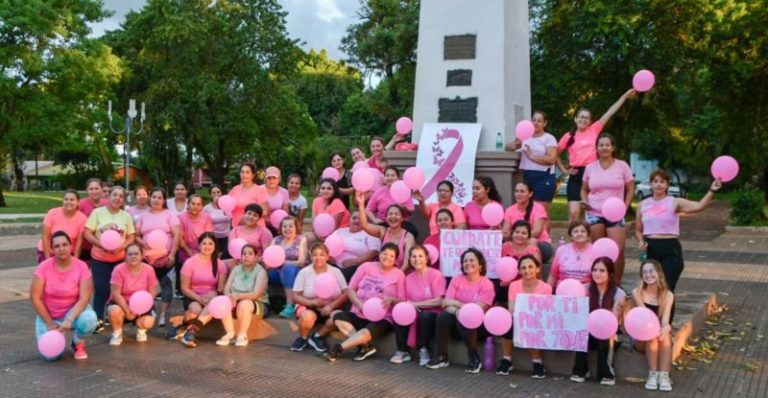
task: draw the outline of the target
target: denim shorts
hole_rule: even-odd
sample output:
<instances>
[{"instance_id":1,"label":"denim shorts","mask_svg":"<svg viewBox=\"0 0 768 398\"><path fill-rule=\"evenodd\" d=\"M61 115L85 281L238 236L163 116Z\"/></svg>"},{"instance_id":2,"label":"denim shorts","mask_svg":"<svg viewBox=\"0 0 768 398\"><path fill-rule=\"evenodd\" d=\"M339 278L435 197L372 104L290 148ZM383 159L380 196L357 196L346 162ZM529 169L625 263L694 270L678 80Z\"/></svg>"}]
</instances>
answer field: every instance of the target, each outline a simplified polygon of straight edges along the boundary
<instances>
[{"instance_id":1,"label":"denim shorts","mask_svg":"<svg viewBox=\"0 0 768 398\"><path fill-rule=\"evenodd\" d=\"M587 224L591 225L604 224L606 228L620 227L622 228L626 226L625 219L623 218L616 222L611 222L607 220L607 219L603 217L597 216L588 212L587 212L585 217Z\"/></svg>"}]
</instances>

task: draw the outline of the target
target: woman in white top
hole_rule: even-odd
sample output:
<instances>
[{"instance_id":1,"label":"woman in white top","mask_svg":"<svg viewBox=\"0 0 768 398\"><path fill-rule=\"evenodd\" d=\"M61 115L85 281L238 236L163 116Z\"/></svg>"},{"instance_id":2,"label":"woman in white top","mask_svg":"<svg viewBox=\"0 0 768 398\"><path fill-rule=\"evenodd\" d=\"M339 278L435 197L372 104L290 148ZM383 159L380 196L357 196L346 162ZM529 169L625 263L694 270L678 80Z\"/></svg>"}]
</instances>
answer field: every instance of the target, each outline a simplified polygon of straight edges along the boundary
<instances>
[{"instance_id":1,"label":"woman in white top","mask_svg":"<svg viewBox=\"0 0 768 398\"><path fill-rule=\"evenodd\" d=\"M524 141L517 139L507 145L507 150L513 151L521 149L521 157L519 167L523 172L523 179L533 187L533 200L543 206L548 212L555 194L556 188L555 166L557 159L557 141L554 136L545 131L548 122L546 113L538 110L533 113L532 120L534 127L534 133L532 137Z\"/></svg>"}]
</instances>

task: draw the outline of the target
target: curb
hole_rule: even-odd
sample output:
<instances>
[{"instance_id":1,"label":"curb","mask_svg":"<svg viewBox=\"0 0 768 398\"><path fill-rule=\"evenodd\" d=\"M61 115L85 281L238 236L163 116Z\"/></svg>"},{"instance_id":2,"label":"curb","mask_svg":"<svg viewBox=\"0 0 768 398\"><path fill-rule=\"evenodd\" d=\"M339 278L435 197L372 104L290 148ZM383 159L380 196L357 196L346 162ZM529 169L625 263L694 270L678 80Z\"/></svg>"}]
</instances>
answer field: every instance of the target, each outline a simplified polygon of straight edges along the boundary
<instances>
[{"instance_id":1,"label":"curb","mask_svg":"<svg viewBox=\"0 0 768 398\"><path fill-rule=\"evenodd\" d=\"M768 226L725 226L725 232L755 232L764 233L768 232Z\"/></svg>"}]
</instances>

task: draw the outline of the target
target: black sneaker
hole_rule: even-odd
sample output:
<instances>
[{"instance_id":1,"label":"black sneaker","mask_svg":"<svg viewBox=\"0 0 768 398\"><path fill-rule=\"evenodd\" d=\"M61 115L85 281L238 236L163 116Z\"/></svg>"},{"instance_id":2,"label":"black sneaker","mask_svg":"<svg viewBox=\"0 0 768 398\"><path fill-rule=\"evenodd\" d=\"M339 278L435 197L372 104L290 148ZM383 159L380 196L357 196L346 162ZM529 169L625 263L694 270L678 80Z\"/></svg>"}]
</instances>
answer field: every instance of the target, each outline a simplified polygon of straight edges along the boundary
<instances>
[{"instance_id":1,"label":"black sneaker","mask_svg":"<svg viewBox=\"0 0 768 398\"><path fill-rule=\"evenodd\" d=\"M498 375L502 375L506 376L510 374L514 369L514 367L511 361L507 359L503 358L500 362L496 370L496 374Z\"/></svg>"},{"instance_id":2,"label":"black sneaker","mask_svg":"<svg viewBox=\"0 0 768 398\"><path fill-rule=\"evenodd\" d=\"M93 334L98 334L105 329L104 321L102 320L98 320L97 325L93 332Z\"/></svg>"},{"instance_id":3,"label":"black sneaker","mask_svg":"<svg viewBox=\"0 0 768 398\"><path fill-rule=\"evenodd\" d=\"M531 378L536 379L542 379L546 378L546 373L542 363L533 362L533 370L531 374L530 375Z\"/></svg>"},{"instance_id":4,"label":"black sneaker","mask_svg":"<svg viewBox=\"0 0 768 398\"><path fill-rule=\"evenodd\" d=\"M335 344L328 350L324 353L325 358L329 361L334 362L342 352L342 348L340 344L336 343L338 344Z\"/></svg>"},{"instance_id":5,"label":"black sneaker","mask_svg":"<svg viewBox=\"0 0 768 398\"><path fill-rule=\"evenodd\" d=\"M370 356L376 353L377 351L375 347L369 343L369 344L364 345L359 347L353 359L356 361L362 361L369 357Z\"/></svg>"},{"instance_id":6,"label":"black sneaker","mask_svg":"<svg viewBox=\"0 0 768 398\"><path fill-rule=\"evenodd\" d=\"M297 337L293 343L290 348L291 351L298 352L304 350L305 347L306 349L307 344L307 340L300 337Z\"/></svg>"},{"instance_id":7,"label":"black sneaker","mask_svg":"<svg viewBox=\"0 0 768 398\"><path fill-rule=\"evenodd\" d=\"M309 337L308 341L307 341L309 345L317 351L319 352L323 352L327 351L327 348L323 338L316 333L314 333Z\"/></svg>"},{"instance_id":8,"label":"black sneaker","mask_svg":"<svg viewBox=\"0 0 768 398\"><path fill-rule=\"evenodd\" d=\"M438 355L430 360L425 366L429 369L434 369L432 370L449 367L449 363L446 356L440 355Z\"/></svg>"},{"instance_id":9,"label":"black sneaker","mask_svg":"<svg viewBox=\"0 0 768 398\"><path fill-rule=\"evenodd\" d=\"M190 325L186 330L181 340L181 343L190 348L196 348L196 334L199 328L195 325Z\"/></svg>"},{"instance_id":10,"label":"black sneaker","mask_svg":"<svg viewBox=\"0 0 768 398\"><path fill-rule=\"evenodd\" d=\"M470 359L470 360L468 365L465 371L467 373L477 374L478 373L482 370L482 363L479 357L475 356Z\"/></svg>"}]
</instances>

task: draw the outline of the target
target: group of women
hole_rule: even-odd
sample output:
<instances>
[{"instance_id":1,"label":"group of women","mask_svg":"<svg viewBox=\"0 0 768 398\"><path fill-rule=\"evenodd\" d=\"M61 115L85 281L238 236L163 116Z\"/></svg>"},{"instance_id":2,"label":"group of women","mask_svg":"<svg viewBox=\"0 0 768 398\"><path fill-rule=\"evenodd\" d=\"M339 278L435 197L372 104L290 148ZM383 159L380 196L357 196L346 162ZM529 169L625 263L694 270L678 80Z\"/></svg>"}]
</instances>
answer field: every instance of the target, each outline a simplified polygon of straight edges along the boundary
<instances>
[{"instance_id":1,"label":"group of women","mask_svg":"<svg viewBox=\"0 0 768 398\"><path fill-rule=\"evenodd\" d=\"M472 185L472 200L463 208L452 201L454 186L449 180L437 184L437 203L428 203L419 191L412 192L420 213L429 220L429 235L421 238L408 219L417 209L411 201L400 206L388 191L401 175L383 159L384 140L374 138L369 160L358 147L349 151L352 159L379 173L378 186L371 193L355 192L343 153L333 153L329 161L340 179L322 179L311 207L313 215L328 214L336 221L334 234L345 241L343 252L331 256L321 236L301 232L308 201L300 194L301 176L290 174L283 189L280 169L269 166L263 186L255 182L255 165L246 162L240 169L240 183L228 191L236 205L227 213L218 204L225 192L220 186L210 187L211 202L204 206L203 198L178 183L170 199L162 188L135 188L135 205L125 210L126 191L117 185L104 196L100 181L93 179L86 184L87 198L80 200L77 191L66 191L60 208L52 209L44 219L38 266L31 289L38 336L48 330L75 330L73 345L76 358L86 358L84 336L102 330L107 319L112 326L111 346L123 343L122 324L135 323L137 342L147 341L147 329L166 324L174 295L182 298L185 324L168 334L195 348L197 332L212 320L210 305L215 296L226 295L232 302L232 313L221 319L226 333L215 344L245 346L250 321L271 314L266 286L281 286L287 302L278 315L297 320L299 334L290 349L299 352L309 345L333 361L354 348L354 360L363 360L377 351L371 341L394 330L398 347L390 362L410 362L412 347L421 365L433 370L447 366L450 336L457 335L465 342L469 360L467 372L478 373L482 367L477 343L489 334L483 327L466 328L456 315L466 303L475 303L485 310L495 305L507 306L513 313L517 294L551 294L564 279L577 279L586 285L591 309L608 308L621 318L628 294L620 287L623 271L624 221L609 222L601 213L601 203L614 196L631 205L635 185L627 163L614 158L615 140L600 130L634 91L630 89L594 124L588 110L581 109L575 118L576 128L558 142L546 130L545 112L534 112L534 137L508 145L509 150L521 149L523 178L514 188L515 203L505 210L503 225L491 227L482 217L483 206L502 200L492 178L477 175ZM634 304L655 310L663 327L659 337L645 344L649 362L648 389L672 390L669 374L674 289L684 266L679 241L679 214L705 209L721 184L713 181L710 192L697 202L668 196L669 177L661 170L651 175L653 196L640 203L635 232L640 249L647 249L649 260L641 264L641 284L631 294ZM440 247L440 229L500 229L504 240L502 255L518 258L519 278L509 284L487 277L487 261L480 251L469 247L461 256L461 274L446 279L423 244ZM569 243L554 249L549 234L549 210L555 191L554 166L568 174ZM590 338L589 346L599 352L598 380L606 386L616 383L611 363L614 341ZM160 296L159 312L133 313L127 300L140 289ZM392 307L407 300L417 309L418 317L411 328L393 323ZM591 242L607 235L621 247L618 260L593 255ZM496 373L507 374L512 370L512 331L502 337L502 357ZM273 245L282 247L286 260L277 267L266 269L261 262L264 249ZM368 320L362 312L365 301L379 297L387 313L378 321ZM328 272L336 282L335 292L322 298L315 291L315 279ZM582 383L587 376L586 354L577 353L571 380ZM540 350L531 350L533 378L546 377ZM121 236L118 247L104 248L101 237L109 230ZM346 339L327 348L325 337L337 329ZM227 253L228 243L236 238L247 241L239 253ZM568 151L569 168L558 161L558 153ZM160 248L149 237L158 233L166 236ZM275 221L271 215L281 209L287 215ZM551 263L545 283L542 265ZM587 210L586 221L579 218L582 207Z\"/></svg>"}]
</instances>

